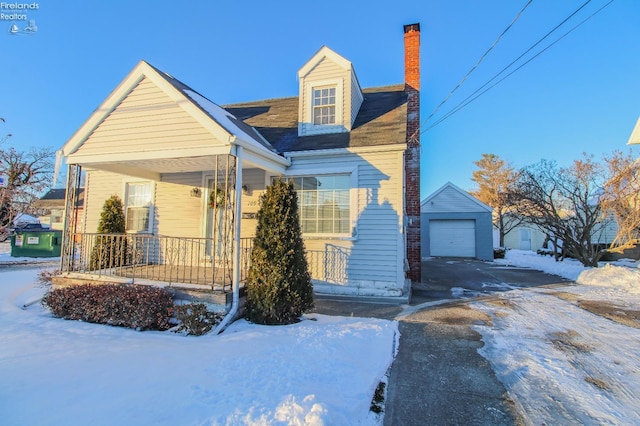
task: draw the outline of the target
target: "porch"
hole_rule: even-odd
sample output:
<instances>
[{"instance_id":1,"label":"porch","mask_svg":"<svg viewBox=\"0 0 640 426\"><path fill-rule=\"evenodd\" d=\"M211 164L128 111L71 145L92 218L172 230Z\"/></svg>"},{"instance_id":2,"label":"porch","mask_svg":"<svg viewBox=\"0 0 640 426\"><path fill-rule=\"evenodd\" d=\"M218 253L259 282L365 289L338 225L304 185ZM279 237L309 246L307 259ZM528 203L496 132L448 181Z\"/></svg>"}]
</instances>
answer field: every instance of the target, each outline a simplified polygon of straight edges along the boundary
<instances>
[{"instance_id":1,"label":"porch","mask_svg":"<svg viewBox=\"0 0 640 426\"><path fill-rule=\"evenodd\" d=\"M155 283L165 286L224 294L231 293L233 286L233 261L231 243L220 246L220 240L213 238L194 238L129 234L72 233L70 252L63 257L62 268L63 278L90 282ZM330 284L347 285L347 263L349 251L343 248L327 244L324 250L307 250L306 254L312 281ZM240 286L246 281L251 260L253 238L240 238L239 252Z\"/></svg>"}]
</instances>

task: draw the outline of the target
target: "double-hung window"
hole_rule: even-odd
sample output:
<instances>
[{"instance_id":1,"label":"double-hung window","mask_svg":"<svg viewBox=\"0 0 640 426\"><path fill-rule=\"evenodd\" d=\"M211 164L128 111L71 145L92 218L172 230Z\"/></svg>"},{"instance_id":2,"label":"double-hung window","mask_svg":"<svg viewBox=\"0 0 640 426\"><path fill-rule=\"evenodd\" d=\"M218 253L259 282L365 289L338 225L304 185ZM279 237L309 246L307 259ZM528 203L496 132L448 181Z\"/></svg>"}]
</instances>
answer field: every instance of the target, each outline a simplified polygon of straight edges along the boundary
<instances>
[{"instance_id":1,"label":"double-hung window","mask_svg":"<svg viewBox=\"0 0 640 426\"><path fill-rule=\"evenodd\" d=\"M151 218L150 220L152 202L153 182L131 182L126 184L126 231L131 232L150 232Z\"/></svg>"},{"instance_id":2,"label":"double-hung window","mask_svg":"<svg viewBox=\"0 0 640 426\"><path fill-rule=\"evenodd\" d=\"M319 234L350 235L350 194L351 178L350 174L336 174L332 175L290 177L298 194L301 226L303 234Z\"/></svg>"},{"instance_id":3,"label":"double-hung window","mask_svg":"<svg viewBox=\"0 0 640 426\"><path fill-rule=\"evenodd\" d=\"M332 125L336 123L336 87L318 87L313 89L313 125Z\"/></svg>"}]
</instances>

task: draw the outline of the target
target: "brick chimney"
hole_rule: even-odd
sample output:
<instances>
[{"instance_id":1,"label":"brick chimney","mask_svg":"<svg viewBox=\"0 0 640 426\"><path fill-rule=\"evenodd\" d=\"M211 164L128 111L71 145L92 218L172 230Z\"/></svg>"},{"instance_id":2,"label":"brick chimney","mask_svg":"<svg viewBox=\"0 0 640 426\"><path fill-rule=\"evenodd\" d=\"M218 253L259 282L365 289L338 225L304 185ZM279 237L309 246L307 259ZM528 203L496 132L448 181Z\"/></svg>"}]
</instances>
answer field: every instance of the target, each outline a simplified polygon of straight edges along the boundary
<instances>
[{"instance_id":1,"label":"brick chimney","mask_svg":"<svg viewBox=\"0 0 640 426\"><path fill-rule=\"evenodd\" d=\"M421 282L421 239L420 216L420 51L420 27L419 23L404 25L405 79L405 91L407 95L407 121L406 138L407 148L405 152L405 199L406 231L406 255L409 267L408 276L412 282Z\"/></svg>"}]
</instances>

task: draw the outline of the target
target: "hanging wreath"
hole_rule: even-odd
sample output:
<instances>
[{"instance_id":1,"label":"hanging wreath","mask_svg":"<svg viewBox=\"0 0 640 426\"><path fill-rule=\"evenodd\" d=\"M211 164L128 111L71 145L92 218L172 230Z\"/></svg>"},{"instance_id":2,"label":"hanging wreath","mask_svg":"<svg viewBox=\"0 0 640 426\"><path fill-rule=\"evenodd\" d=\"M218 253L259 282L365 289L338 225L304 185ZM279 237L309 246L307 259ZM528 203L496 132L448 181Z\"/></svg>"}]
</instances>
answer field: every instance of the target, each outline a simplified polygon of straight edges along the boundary
<instances>
[{"instance_id":1,"label":"hanging wreath","mask_svg":"<svg viewBox=\"0 0 640 426\"><path fill-rule=\"evenodd\" d=\"M224 190L220 188L216 187L215 189L211 191L209 198L209 208L224 208L226 205L226 194Z\"/></svg>"}]
</instances>

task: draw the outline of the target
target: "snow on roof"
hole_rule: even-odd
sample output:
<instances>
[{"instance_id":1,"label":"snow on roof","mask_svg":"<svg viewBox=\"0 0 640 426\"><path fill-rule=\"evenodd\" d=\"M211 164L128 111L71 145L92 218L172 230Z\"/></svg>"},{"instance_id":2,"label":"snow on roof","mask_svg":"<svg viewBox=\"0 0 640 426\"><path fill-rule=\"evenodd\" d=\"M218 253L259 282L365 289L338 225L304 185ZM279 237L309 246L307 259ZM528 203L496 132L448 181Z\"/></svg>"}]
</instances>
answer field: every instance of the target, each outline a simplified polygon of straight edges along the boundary
<instances>
[{"instance_id":1,"label":"snow on roof","mask_svg":"<svg viewBox=\"0 0 640 426\"><path fill-rule=\"evenodd\" d=\"M261 149L267 148L274 153L273 148L255 129L239 120L230 113L221 107L193 90L186 89L182 91L213 119L231 134Z\"/></svg>"}]
</instances>

